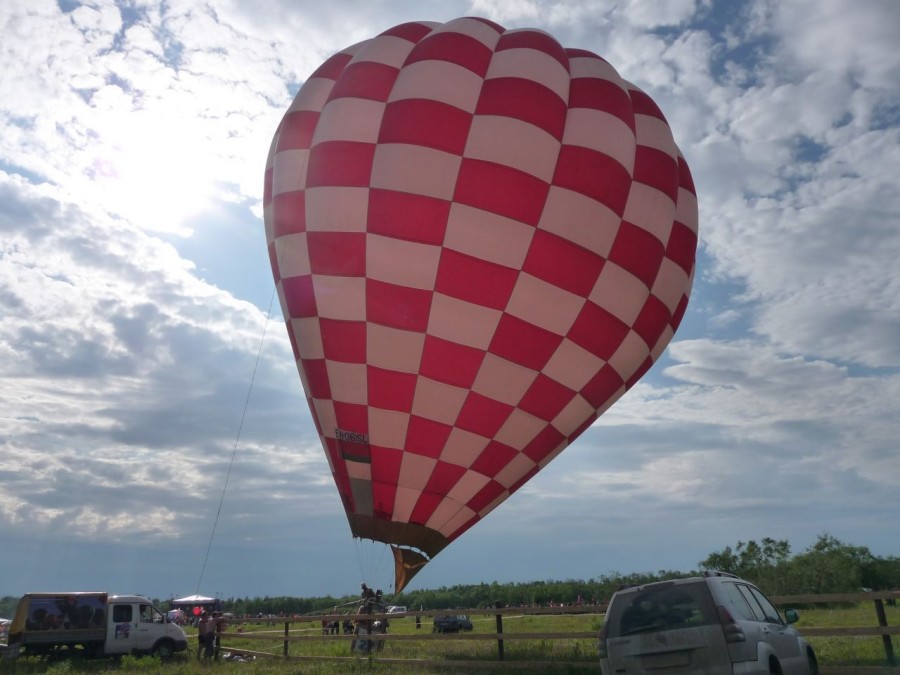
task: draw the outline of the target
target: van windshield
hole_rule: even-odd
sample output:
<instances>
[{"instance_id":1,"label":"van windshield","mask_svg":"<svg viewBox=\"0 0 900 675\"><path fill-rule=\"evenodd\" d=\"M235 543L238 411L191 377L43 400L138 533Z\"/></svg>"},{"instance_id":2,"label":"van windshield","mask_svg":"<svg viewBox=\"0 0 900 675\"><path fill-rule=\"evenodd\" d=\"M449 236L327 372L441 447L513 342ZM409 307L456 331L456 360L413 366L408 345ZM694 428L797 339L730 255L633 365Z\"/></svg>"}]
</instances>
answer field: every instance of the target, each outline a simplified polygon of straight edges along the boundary
<instances>
[{"instance_id":1,"label":"van windshield","mask_svg":"<svg viewBox=\"0 0 900 675\"><path fill-rule=\"evenodd\" d=\"M708 589L704 583L700 582L695 584L668 585L654 588L647 588L621 595L618 602L612 604L609 620L609 637L617 637L640 633L646 633L714 624L718 622L718 617Z\"/></svg>"}]
</instances>

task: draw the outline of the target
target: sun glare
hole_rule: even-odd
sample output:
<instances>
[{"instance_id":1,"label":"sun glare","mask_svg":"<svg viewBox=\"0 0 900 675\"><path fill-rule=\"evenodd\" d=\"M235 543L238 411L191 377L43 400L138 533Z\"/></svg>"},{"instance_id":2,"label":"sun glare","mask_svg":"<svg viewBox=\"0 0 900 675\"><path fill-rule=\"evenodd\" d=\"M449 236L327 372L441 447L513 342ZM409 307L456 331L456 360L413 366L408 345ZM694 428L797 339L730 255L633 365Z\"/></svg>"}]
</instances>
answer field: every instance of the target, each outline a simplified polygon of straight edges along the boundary
<instances>
[{"instance_id":1,"label":"sun glare","mask_svg":"<svg viewBox=\"0 0 900 675\"><path fill-rule=\"evenodd\" d=\"M143 229L160 232L186 232L184 223L208 204L213 190L216 160L209 139L202 134L196 123L143 112L132 112L118 116L104 131L101 155L96 159L91 173L93 189L103 192L99 196L108 209Z\"/></svg>"}]
</instances>

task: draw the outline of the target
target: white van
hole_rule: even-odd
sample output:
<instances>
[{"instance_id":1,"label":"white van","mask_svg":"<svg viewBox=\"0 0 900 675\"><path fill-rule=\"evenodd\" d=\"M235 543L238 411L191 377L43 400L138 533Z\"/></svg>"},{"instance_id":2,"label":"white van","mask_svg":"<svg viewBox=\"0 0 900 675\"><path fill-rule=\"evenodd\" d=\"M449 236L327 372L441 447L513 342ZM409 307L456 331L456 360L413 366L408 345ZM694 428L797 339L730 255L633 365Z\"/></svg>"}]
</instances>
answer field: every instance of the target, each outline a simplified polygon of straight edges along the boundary
<instances>
[{"instance_id":1,"label":"white van","mask_svg":"<svg viewBox=\"0 0 900 675\"><path fill-rule=\"evenodd\" d=\"M14 658L19 655L35 655L82 656L88 658L129 654L155 654L166 660L175 652L187 649L187 639L182 627L167 620L166 616L147 599L140 596L120 596L99 592L70 592L66 593L28 593L20 601L9 629L8 644L4 658Z\"/></svg>"}]
</instances>

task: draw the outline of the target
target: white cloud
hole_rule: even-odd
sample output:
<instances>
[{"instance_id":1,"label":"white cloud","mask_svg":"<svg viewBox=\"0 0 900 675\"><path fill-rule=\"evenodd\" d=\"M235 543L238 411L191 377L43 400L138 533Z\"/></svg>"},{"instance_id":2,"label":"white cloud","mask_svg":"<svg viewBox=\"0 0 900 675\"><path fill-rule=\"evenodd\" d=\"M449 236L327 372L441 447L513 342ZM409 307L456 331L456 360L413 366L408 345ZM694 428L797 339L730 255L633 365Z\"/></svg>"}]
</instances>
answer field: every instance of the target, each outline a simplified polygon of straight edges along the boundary
<instances>
[{"instance_id":1,"label":"white cloud","mask_svg":"<svg viewBox=\"0 0 900 675\"><path fill-rule=\"evenodd\" d=\"M6 356L0 369L5 454L20 459L5 467L2 509L10 523L19 527L40 525L101 538L118 537L118 533L184 536L194 525L179 515L178 502L215 494L224 476L224 458L234 442L264 319L256 308L195 280L190 266L169 246L145 236L138 229L62 202L58 190L33 188L5 176L0 188L5 213L19 216L3 220L0 277L0 340ZM284 455L284 449L258 440L241 444L245 467L240 489L270 499L294 492L287 486L301 467L311 467L319 485L326 466L320 452ZM281 374L281 381L295 385L286 405L304 413L284 335L275 330L268 336L265 372ZM139 527L125 527L136 508L149 516ZM262 389L256 401L275 401L283 393ZM278 425L255 433L279 438ZM163 501L157 508L141 505Z\"/></svg>"},{"instance_id":2,"label":"white cloud","mask_svg":"<svg viewBox=\"0 0 900 675\"><path fill-rule=\"evenodd\" d=\"M864 87L872 87L896 91L900 75L900 56L896 48L900 18L900 6L892 0L871 0L861 3L850 0L800 0L789 3L777 3L775 13L775 28L781 33L783 53L807 71L824 71L837 78L851 77Z\"/></svg>"},{"instance_id":3,"label":"white cloud","mask_svg":"<svg viewBox=\"0 0 900 675\"><path fill-rule=\"evenodd\" d=\"M110 50L121 23L108 26L116 9L112 5L99 12L85 6L68 15L44 7L44 11L7 15L5 29L29 37L13 43L8 62L17 64L0 80L0 114L14 123L2 152L9 162L51 178L54 182L119 214L147 230L182 231L184 221L208 205L211 198L229 184L238 197L259 199L267 145L281 115L270 102L287 106L288 90L285 82L265 67L277 65L279 56L270 43L238 34L216 21L214 15L201 9L159 20L149 13L127 28L120 49ZM35 57L35 43L50 57ZM179 55L173 65L166 54Z\"/></svg>"},{"instance_id":4,"label":"white cloud","mask_svg":"<svg viewBox=\"0 0 900 675\"><path fill-rule=\"evenodd\" d=\"M697 4L695 0L625 0L620 10L630 23L639 28L650 29L666 26L675 26L689 20L695 14Z\"/></svg>"}]
</instances>

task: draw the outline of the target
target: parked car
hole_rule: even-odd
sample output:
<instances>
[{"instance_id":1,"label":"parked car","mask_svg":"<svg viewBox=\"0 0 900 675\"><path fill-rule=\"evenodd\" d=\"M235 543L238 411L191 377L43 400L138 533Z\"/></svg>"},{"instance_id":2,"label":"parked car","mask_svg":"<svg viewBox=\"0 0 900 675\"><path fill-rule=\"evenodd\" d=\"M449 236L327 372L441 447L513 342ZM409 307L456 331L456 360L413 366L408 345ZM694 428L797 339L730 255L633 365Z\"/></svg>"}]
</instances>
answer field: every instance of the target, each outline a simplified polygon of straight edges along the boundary
<instances>
[{"instance_id":1,"label":"parked car","mask_svg":"<svg viewBox=\"0 0 900 675\"><path fill-rule=\"evenodd\" d=\"M407 612L407 606L387 606L387 614L398 614Z\"/></svg>"},{"instance_id":2,"label":"parked car","mask_svg":"<svg viewBox=\"0 0 900 675\"><path fill-rule=\"evenodd\" d=\"M665 671L666 675L774 675L818 675L818 666L813 648L792 625L800 618L795 609L785 610L784 619L761 591L750 583L730 574L708 571L702 576L658 582L619 590L612 596L599 637L599 656L603 675L624 675Z\"/></svg>"},{"instance_id":3,"label":"parked car","mask_svg":"<svg viewBox=\"0 0 900 675\"><path fill-rule=\"evenodd\" d=\"M473 630L473 624L467 615L439 615L434 618L433 632L442 633L457 633L462 630L469 631Z\"/></svg>"}]
</instances>

